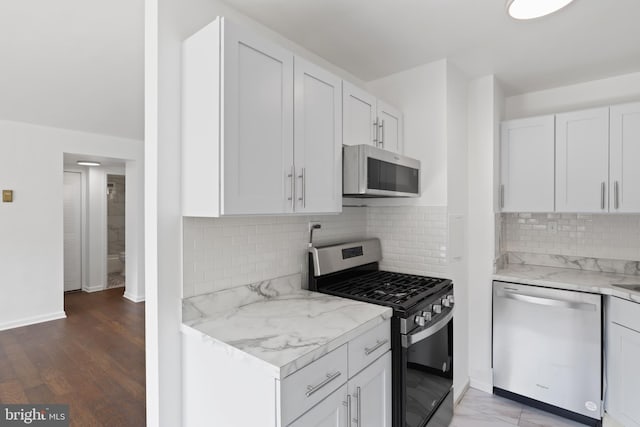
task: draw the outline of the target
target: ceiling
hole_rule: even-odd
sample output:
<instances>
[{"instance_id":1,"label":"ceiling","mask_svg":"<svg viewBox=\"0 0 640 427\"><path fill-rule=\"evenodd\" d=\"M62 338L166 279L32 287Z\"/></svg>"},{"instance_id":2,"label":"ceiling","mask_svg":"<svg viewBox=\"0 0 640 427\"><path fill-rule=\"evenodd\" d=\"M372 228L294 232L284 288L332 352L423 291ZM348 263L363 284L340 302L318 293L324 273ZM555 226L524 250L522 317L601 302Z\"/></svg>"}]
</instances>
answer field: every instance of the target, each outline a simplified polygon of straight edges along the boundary
<instances>
[{"instance_id":1,"label":"ceiling","mask_svg":"<svg viewBox=\"0 0 640 427\"><path fill-rule=\"evenodd\" d=\"M137 139L143 139L144 0L0 0L0 118Z\"/></svg>"},{"instance_id":2,"label":"ceiling","mask_svg":"<svg viewBox=\"0 0 640 427\"><path fill-rule=\"evenodd\" d=\"M107 157L88 155L69 153L64 153L63 158L63 163L65 167L77 168L78 167L85 168L89 166L81 166L77 165L77 161L93 161L101 163L100 167L115 168L126 168L126 161L122 159L111 158Z\"/></svg>"},{"instance_id":3,"label":"ceiling","mask_svg":"<svg viewBox=\"0 0 640 427\"><path fill-rule=\"evenodd\" d=\"M224 0L231 6L366 81L375 79L422 64L447 57L471 78L494 73L503 84L506 94L514 94L596 79L640 70L640 0L577 0L557 14L531 21L515 21L505 14L506 0Z\"/></svg>"},{"instance_id":4,"label":"ceiling","mask_svg":"<svg viewBox=\"0 0 640 427\"><path fill-rule=\"evenodd\" d=\"M225 0L228 4L365 81L371 80L446 57L471 77L495 73L509 95L616 75L640 70L640 0L578 0L555 15L528 22L518 22L506 17L504 0ZM0 0L0 118L139 139L143 139L144 97L144 0Z\"/></svg>"}]
</instances>

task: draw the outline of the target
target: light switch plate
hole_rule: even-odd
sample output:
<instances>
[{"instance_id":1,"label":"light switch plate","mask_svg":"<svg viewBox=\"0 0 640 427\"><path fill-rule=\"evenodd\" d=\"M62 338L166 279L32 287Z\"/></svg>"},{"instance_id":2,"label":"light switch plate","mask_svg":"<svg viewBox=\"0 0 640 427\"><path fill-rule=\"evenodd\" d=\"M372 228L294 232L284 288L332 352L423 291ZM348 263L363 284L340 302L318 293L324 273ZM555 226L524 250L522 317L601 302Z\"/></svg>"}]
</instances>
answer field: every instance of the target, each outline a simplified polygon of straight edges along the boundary
<instances>
[{"instance_id":1,"label":"light switch plate","mask_svg":"<svg viewBox=\"0 0 640 427\"><path fill-rule=\"evenodd\" d=\"M557 223L555 222L549 222L547 225L548 232L552 234L557 234Z\"/></svg>"},{"instance_id":2,"label":"light switch plate","mask_svg":"<svg viewBox=\"0 0 640 427\"><path fill-rule=\"evenodd\" d=\"M2 190L2 201L6 203L10 203L13 202L13 190Z\"/></svg>"}]
</instances>

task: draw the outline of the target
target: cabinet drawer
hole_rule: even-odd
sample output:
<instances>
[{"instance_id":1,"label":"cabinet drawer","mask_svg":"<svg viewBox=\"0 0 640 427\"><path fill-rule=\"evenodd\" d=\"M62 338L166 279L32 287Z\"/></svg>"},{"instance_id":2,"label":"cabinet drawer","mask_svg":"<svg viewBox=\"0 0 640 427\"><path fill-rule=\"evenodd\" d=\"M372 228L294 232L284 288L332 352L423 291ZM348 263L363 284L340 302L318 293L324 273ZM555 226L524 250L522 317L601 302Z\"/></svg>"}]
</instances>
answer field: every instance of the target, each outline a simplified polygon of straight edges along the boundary
<instances>
[{"instance_id":1,"label":"cabinet drawer","mask_svg":"<svg viewBox=\"0 0 640 427\"><path fill-rule=\"evenodd\" d=\"M610 297L609 312L609 317L610 321L634 330L640 332L640 304L615 297Z\"/></svg>"},{"instance_id":2,"label":"cabinet drawer","mask_svg":"<svg viewBox=\"0 0 640 427\"><path fill-rule=\"evenodd\" d=\"M380 356L390 349L390 320L386 320L385 322L377 326L348 343L349 349L349 377L353 376L373 362Z\"/></svg>"},{"instance_id":3,"label":"cabinet drawer","mask_svg":"<svg viewBox=\"0 0 640 427\"><path fill-rule=\"evenodd\" d=\"M347 382L348 375L347 366L347 345L345 344L291 375L282 380L281 385L282 419L282 425L287 425L314 406L341 386Z\"/></svg>"}]
</instances>

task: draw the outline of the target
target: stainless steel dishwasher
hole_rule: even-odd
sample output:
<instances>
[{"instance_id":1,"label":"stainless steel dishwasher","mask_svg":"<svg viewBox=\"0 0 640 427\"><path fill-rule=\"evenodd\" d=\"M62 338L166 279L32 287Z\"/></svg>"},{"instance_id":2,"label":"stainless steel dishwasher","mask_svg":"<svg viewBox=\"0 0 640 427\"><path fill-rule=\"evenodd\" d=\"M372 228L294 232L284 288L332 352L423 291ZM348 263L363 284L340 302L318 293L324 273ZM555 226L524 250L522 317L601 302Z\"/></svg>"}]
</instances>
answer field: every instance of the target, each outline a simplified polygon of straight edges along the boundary
<instances>
[{"instance_id":1,"label":"stainless steel dishwasher","mask_svg":"<svg viewBox=\"0 0 640 427\"><path fill-rule=\"evenodd\" d=\"M602 295L494 281L493 286L493 369L494 393L532 405L581 422L588 425L600 425L602 415Z\"/></svg>"}]
</instances>

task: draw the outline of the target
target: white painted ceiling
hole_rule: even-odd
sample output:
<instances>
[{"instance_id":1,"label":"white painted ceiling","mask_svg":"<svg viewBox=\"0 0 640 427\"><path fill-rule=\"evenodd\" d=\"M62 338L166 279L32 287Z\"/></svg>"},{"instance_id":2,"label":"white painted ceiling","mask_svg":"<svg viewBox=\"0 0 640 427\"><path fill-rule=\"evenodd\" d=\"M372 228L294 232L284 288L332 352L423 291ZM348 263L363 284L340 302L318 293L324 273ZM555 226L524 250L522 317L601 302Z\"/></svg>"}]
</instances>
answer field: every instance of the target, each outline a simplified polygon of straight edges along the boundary
<instances>
[{"instance_id":1,"label":"white painted ceiling","mask_svg":"<svg viewBox=\"0 0 640 427\"><path fill-rule=\"evenodd\" d=\"M366 81L446 57L472 77L493 73L502 81L509 95L640 70L640 0L579 0L555 15L530 22L516 22L504 13L505 0L226 0L228 4ZM139 139L143 137L143 0L0 0L0 118Z\"/></svg>"},{"instance_id":2,"label":"white painted ceiling","mask_svg":"<svg viewBox=\"0 0 640 427\"><path fill-rule=\"evenodd\" d=\"M506 0L224 0L231 6L366 81L378 78L422 64L446 57L472 77L495 73L509 95L606 77L640 70L640 0L577 0L557 14L527 22L513 20L505 14Z\"/></svg>"},{"instance_id":3,"label":"white painted ceiling","mask_svg":"<svg viewBox=\"0 0 640 427\"><path fill-rule=\"evenodd\" d=\"M0 0L0 118L139 139L143 137L144 0Z\"/></svg>"}]
</instances>

